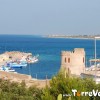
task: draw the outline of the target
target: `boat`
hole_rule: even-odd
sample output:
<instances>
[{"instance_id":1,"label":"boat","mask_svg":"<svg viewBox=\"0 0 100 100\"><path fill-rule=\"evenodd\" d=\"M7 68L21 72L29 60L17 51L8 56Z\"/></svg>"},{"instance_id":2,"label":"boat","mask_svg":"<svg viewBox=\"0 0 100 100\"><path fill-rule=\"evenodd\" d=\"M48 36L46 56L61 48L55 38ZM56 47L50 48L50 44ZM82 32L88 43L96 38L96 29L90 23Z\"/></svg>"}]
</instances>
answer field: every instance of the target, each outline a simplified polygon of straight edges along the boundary
<instances>
[{"instance_id":1,"label":"boat","mask_svg":"<svg viewBox=\"0 0 100 100\"><path fill-rule=\"evenodd\" d=\"M27 64L27 61L25 60L20 60L19 62L23 64Z\"/></svg>"},{"instance_id":2,"label":"boat","mask_svg":"<svg viewBox=\"0 0 100 100\"><path fill-rule=\"evenodd\" d=\"M100 63L99 64L98 62L97 67L100 68Z\"/></svg>"},{"instance_id":3,"label":"boat","mask_svg":"<svg viewBox=\"0 0 100 100\"><path fill-rule=\"evenodd\" d=\"M38 58L39 55L37 55L33 57L29 57L27 60L28 63L35 63L39 61Z\"/></svg>"},{"instance_id":4,"label":"boat","mask_svg":"<svg viewBox=\"0 0 100 100\"><path fill-rule=\"evenodd\" d=\"M84 70L88 71L91 71L100 70L100 63L98 63L98 65L97 63L95 67L95 65L92 65Z\"/></svg>"},{"instance_id":5,"label":"boat","mask_svg":"<svg viewBox=\"0 0 100 100\"><path fill-rule=\"evenodd\" d=\"M0 71L12 72L15 72L15 70L9 67L3 66L1 68L0 66Z\"/></svg>"},{"instance_id":6,"label":"boat","mask_svg":"<svg viewBox=\"0 0 100 100\"><path fill-rule=\"evenodd\" d=\"M28 66L27 65L27 63L20 63L14 62L12 63L8 63L7 65L12 68L20 68Z\"/></svg>"},{"instance_id":7,"label":"boat","mask_svg":"<svg viewBox=\"0 0 100 100\"><path fill-rule=\"evenodd\" d=\"M28 63L34 63L38 62L38 59L37 58L33 58L29 60L28 59Z\"/></svg>"}]
</instances>

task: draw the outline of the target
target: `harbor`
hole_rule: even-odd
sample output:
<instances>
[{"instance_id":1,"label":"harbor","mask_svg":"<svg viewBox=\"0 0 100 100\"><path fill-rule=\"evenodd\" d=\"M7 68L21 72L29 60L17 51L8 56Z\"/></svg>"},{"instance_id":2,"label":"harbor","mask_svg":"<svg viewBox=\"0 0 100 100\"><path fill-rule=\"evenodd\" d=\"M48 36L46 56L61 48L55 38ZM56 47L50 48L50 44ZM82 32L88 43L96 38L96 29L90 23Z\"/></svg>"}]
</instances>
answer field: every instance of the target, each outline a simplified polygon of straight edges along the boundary
<instances>
[{"instance_id":1,"label":"harbor","mask_svg":"<svg viewBox=\"0 0 100 100\"><path fill-rule=\"evenodd\" d=\"M46 79L46 75L48 79L50 79L58 72L60 68L61 56L61 52L62 50L66 50L70 51L74 49L73 48L77 47L78 48L84 48L86 53L87 66L89 67L90 66L89 63L90 58L92 59L94 56L94 40L90 40L72 39L58 39L49 38L26 36L1 36L0 39L0 53L1 55L5 53L3 52L9 51L7 52L15 51L13 52L17 51L22 53L22 52L26 53L30 53L34 56L38 54L39 54L39 61L36 63L30 63L26 64L29 66L20 68L15 68L15 71L18 73L23 74L30 75L33 77L31 78L44 79L42 80ZM99 43L100 43L98 39L97 41L97 58L100 58L99 52L100 48ZM2 61L0 64L3 65L3 63L6 61ZM5 57L5 59L8 59L8 57ZM49 42L49 46L48 44Z\"/></svg>"},{"instance_id":2,"label":"harbor","mask_svg":"<svg viewBox=\"0 0 100 100\"><path fill-rule=\"evenodd\" d=\"M38 57L39 55L34 56L30 53L26 53L17 51L13 51L9 52L6 52L2 54L0 54L0 71L10 72L17 73L15 70L17 68L21 68L28 67L28 63L29 64L33 63L31 64L38 62Z\"/></svg>"},{"instance_id":3,"label":"harbor","mask_svg":"<svg viewBox=\"0 0 100 100\"><path fill-rule=\"evenodd\" d=\"M27 67L29 66L27 65L32 63L33 64L38 62L39 61L38 57L39 55L34 56L30 53L26 53L17 51L14 51L10 52L6 52L0 55L0 79L9 80L11 82L16 82L21 83L23 80L28 88L29 87L33 85L34 85L39 88L42 88L49 84L49 80L48 79L46 80L39 80L35 78L31 78L33 77L30 75L22 74L18 73L13 69L18 68L22 68Z\"/></svg>"},{"instance_id":4,"label":"harbor","mask_svg":"<svg viewBox=\"0 0 100 100\"><path fill-rule=\"evenodd\" d=\"M31 48L31 53L27 51L30 51L25 49L27 48L24 48L26 52L21 51L20 49L20 45L18 45L19 49L15 50L10 50L13 49L14 49L14 45L11 43L12 44L12 48L9 49L9 48L8 44L5 53L3 48L0 49L4 52L0 54L0 78L5 80L9 80L12 82L17 82L21 83L22 81L26 81L25 82L28 87L34 85L35 85L40 88L42 88L46 86L47 84L49 87L49 82L52 77L52 76L56 75L59 70L61 66L60 65L61 60L57 58L61 58L61 52L65 47L66 49L66 45L63 44L64 48L61 47L61 45L59 45L57 51L52 50L51 47L53 48L58 45L58 41L59 43L63 43L63 39L59 39L55 40L56 39L50 39L49 41L57 41L54 45L52 44L54 43L50 42L50 47L47 47L51 50L50 51L49 53L48 50L45 46L43 46L44 43L42 44L41 49L42 47L41 52L39 48L38 48L36 52L33 52ZM82 42L81 46L79 47L85 47L83 48L77 48L73 51L68 52L68 57L67 56L65 61L63 58L62 66L63 68L63 63L68 60L68 67L70 63L71 64L70 66L74 65L71 70L73 74L79 75L79 74L83 76L84 77L93 77L95 80L95 76L96 74L96 79L100 80L99 79L100 72L98 67L98 71L95 75L95 67L91 67L94 66L95 59L90 59L90 56L88 55L92 55L93 51L93 48L89 49L88 48L88 52L87 52L87 46L82 44L85 42L89 43L88 46L92 46L94 41L92 40L71 40L67 40L64 39L65 42L66 40L67 45L68 46L70 47L71 46L67 43L70 41L70 43L76 43L76 44L72 45L72 48L77 46L76 45L80 42ZM86 64L85 52L86 52L86 56L88 61L88 67L84 64ZM63 53L62 51L62 57L66 57L65 56L67 53L65 50ZM97 55L97 60L99 63L99 55ZM45 38L41 38L44 39L44 42L46 41L49 42ZM36 44L34 48L38 47L37 46ZM97 54L99 50L100 49L97 49ZM71 59L67 58L71 56ZM99 64L97 62L97 64L99 68ZM66 72L67 72L70 70L68 69ZM72 49L70 48L69 48L70 51ZM36 38L35 42L37 40ZM89 64L89 61L91 63ZM91 66L90 68L89 65L90 65ZM21 45L22 46L23 42ZM80 66L80 71L79 69ZM28 48L30 49L30 47ZM84 72L83 70L84 68ZM97 43L98 45L98 42ZM43 49L44 48L46 49Z\"/></svg>"}]
</instances>

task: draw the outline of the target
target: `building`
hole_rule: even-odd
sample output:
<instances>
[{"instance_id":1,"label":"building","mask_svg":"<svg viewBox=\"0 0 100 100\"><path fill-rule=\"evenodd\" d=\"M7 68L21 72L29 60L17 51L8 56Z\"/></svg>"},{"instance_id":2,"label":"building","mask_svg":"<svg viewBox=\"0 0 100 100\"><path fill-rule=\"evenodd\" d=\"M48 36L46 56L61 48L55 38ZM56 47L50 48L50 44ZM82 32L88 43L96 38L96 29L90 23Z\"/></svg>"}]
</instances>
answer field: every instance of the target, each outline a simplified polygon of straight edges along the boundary
<instances>
[{"instance_id":1,"label":"building","mask_svg":"<svg viewBox=\"0 0 100 100\"><path fill-rule=\"evenodd\" d=\"M71 73L72 74L79 75L84 72L85 68L85 53L84 48L75 48L74 51L62 51L61 54L61 68L63 68L65 72L66 73L70 74Z\"/></svg>"}]
</instances>

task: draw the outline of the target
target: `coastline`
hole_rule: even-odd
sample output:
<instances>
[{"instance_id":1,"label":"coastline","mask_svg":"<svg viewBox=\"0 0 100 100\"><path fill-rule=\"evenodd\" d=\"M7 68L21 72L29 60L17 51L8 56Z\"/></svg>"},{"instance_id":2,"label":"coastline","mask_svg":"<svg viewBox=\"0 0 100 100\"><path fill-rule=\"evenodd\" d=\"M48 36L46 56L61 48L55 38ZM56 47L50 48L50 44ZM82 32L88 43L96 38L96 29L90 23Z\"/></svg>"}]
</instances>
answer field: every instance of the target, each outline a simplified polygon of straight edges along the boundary
<instances>
[{"instance_id":1,"label":"coastline","mask_svg":"<svg viewBox=\"0 0 100 100\"><path fill-rule=\"evenodd\" d=\"M44 36L42 37L51 38L58 38L71 39L80 39L93 40L96 38L94 37L100 37L100 36L66 36L54 35L47 35L49 36ZM96 40L100 40L99 38Z\"/></svg>"}]
</instances>

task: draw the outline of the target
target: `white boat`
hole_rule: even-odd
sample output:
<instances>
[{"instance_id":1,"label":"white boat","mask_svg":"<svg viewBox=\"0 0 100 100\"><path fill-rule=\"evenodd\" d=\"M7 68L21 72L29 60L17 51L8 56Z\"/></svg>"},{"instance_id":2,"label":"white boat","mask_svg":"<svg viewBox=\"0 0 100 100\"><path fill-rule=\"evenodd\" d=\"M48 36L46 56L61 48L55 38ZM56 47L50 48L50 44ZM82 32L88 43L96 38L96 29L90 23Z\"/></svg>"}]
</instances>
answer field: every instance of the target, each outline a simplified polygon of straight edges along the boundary
<instances>
[{"instance_id":1,"label":"white boat","mask_svg":"<svg viewBox=\"0 0 100 100\"><path fill-rule=\"evenodd\" d=\"M37 55L33 57L29 57L27 60L28 63L35 63L39 61L38 58L39 55Z\"/></svg>"},{"instance_id":2,"label":"white boat","mask_svg":"<svg viewBox=\"0 0 100 100\"><path fill-rule=\"evenodd\" d=\"M99 64L98 62L97 67L100 68L100 63Z\"/></svg>"},{"instance_id":3,"label":"white boat","mask_svg":"<svg viewBox=\"0 0 100 100\"><path fill-rule=\"evenodd\" d=\"M38 62L38 59L36 58L32 58L26 61L29 63L34 63Z\"/></svg>"},{"instance_id":4,"label":"white boat","mask_svg":"<svg viewBox=\"0 0 100 100\"><path fill-rule=\"evenodd\" d=\"M0 71L12 72L16 72L15 71L14 69L8 67L2 66L1 68L0 66Z\"/></svg>"},{"instance_id":5,"label":"white boat","mask_svg":"<svg viewBox=\"0 0 100 100\"><path fill-rule=\"evenodd\" d=\"M26 59L22 59L18 61L23 64L27 64L27 60Z\"/></svg>"}]
</instances>

